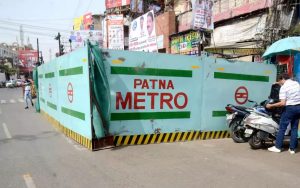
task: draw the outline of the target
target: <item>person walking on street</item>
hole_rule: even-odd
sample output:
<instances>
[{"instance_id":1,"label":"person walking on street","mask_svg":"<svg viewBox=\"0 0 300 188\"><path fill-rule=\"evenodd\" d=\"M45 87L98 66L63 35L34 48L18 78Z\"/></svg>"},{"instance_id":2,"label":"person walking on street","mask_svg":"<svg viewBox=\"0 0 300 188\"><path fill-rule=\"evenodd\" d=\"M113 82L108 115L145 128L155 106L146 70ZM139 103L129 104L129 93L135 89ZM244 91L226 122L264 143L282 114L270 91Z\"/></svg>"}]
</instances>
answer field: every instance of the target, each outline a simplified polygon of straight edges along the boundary
<instances>
[{"instance_id":1,"label":"person walking on street","mask_svg":"<svg viewBox=\"0 0 300 188\"><path fill-rule=\"evenodd\" d=\"M27 74L26 76L25 74L25 79L24 83L23 83L25 87L24 88L24 98L26 105L25 109L28 109L28 99L29 99L32 105L33 106L34 106L31 95L31 88L32 80L29 79Z\"/></svg>"},{"instance_id":2,"label":"person walking on street","mask_svg":"<svg viewBox=\"0 0 300 188\"><path fill-rule=\"evenodd\" d=\"M297 149L298 143L298 126L300 115L300 86L298 82L291 80L288 74L283 74L278 77L279 82L282 86L280 89L279 96L280 102L273 104L267 104L266 108L271 109L271 108L282 107L284 106L280 121L280 126L278 134L276 137L276 141L275 146L268 148L269 151L280 153L282 148L285 132L289 124L291 124L291 136L289 150L290 154L295 154L295 150Z\"/></svg>"}]
</instances>

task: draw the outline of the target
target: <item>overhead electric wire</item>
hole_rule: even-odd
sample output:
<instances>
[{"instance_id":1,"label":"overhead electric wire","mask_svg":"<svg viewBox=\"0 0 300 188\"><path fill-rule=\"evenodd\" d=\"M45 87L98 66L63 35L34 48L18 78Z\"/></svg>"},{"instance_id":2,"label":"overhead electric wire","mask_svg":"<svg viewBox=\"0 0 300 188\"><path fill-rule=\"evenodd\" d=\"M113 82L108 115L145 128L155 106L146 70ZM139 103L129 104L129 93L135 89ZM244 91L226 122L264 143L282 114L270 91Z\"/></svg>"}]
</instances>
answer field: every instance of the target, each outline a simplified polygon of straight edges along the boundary
<instances>
[{"instance_id":1,"label":"overhead electric wire","mask_svg":"<svg viewBox=\"0 0 300 188\"><path fill-rule=\"evenodd\" d=\"M51 35L46 33L42 33L38 32L30 31L25 30L24 32L31 34L33 34L43 36L51 37L55 37L55 34ZM15 28L12 28L0 26L0 29L9 30L17 32L19 32L19 29Z\"/></svg>"},{"instance_id":2,"label":"overhead electric wire","mask_svg":"<svg viewBox=\"0 0 300 188\"><path fill-rule=\"evenodd\" d=\"M53 28L41 26L32 25L28 24L13 22L2 20L0 20L0 22L5 23L9 25L12 25L21 26L21 25L28 28L43 30L51 31L51 30L56 32L60 31L58 32L63 32L68 33L71 31L67 30L63 30L59 28Z\"/></svg>"},{"instance_id":3,"label":"overhead electric wire","mask_svg":"<svg viewBox=\"0 0 300 188\"><path fill-rule=\"evenodd\" d=\"M73 18L64 18L50 19L45 19L47 18L43 19L18 19L4 18L0 18L1 19L3 19L16 22L23 21L44 21L42 22L47 21L64 21L73 20Z\"/></svg>"},{"instance_id":4,"label":"overhead electric wire","mask_svg":"<svg viewBox=\"0 0 300 188\"><path fill-rule=\"evenodd\" d=\"M80 6L80 2L82 1L78 0L77 3L77 5L74 12L73 17L74 18L76 18L77 13ZM73 19L70 23L70 27L73 26Z\"/></svg>"},{"instance_id":5,"label":"overhead electric wire","mask_svg":"<svg viewBox=\"0 0 300 188\"><path fill-rule=\"evenodd\" d=\"M90 1L87 8L85 12L88 12L93 1L94 0L90 0Z\"/></svg>"}]
</instances>

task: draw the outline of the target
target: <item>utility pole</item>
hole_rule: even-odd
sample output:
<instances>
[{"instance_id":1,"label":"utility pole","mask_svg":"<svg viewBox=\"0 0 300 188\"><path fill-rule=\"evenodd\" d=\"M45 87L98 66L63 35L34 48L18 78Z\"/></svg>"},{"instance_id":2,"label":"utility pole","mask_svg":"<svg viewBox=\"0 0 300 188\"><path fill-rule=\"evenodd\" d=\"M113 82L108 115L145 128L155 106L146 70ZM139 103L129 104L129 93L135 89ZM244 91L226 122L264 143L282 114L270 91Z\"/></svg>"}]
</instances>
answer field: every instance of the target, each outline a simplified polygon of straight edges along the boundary
<instances>
[{"instance_id":1,"label":"utility pole","mask_svg":"<svg viewBox=\"0 0 300 188\"><path fill-rule=\"evenodd\" d=\"M41 53L41 57L40 58L41 64L44 64L43 55L42 56L42 51L39 53Z\"/></svg>"},{"instance_id":2,"label":"utility pole","mask_svg":"<svg viewBox=\"0 0 300 188\"><path fill-rule=\"evenodd\" d=\"M198 49L198 56L201 56L203 49L202 33L201 31L198 31L199 38Z\"/></svg>"},{"instance_id":3,"label":"utility pole","mask_svg":"<svg viewBox=\"0 0 300 188\"><path fill-rule=\"evenodd\" d=\"M73 40L69 39L70 46L70 50L72 53L72 41Z\"/></svg>"},{"instance_id":4,"label":"utility pole","mask_svg":"<svg viewBox=\"0 0 300 188\"><path fill-rule=\"evenodd\" d=\"M59 31L58 34L55 38L55 40L58 40L59 46L59 56L63 55L62 54L61 47L61 41L60 40L61 36Z\"/></svg>"},{"instance_id":5,"label":"utility pole","mask_svg":"<svg viewBox=\"0 0 300 188\"><path fill-rule=\"evenodd\" d=\"M23 49L24 45L24 36L23 25L20 25L20 38L21 46Z\"/></svg>"},{"instance_id":6,"label":"utility pole","mask_svg":"<svg viewBox=\"0 0 300 188\"><path fill-rule=\"evenodd\" d=\"M37 37L37 50L38 54L37 61L37 66L40 66L41 62L40 64L39 51L39 39Z\"/></svg>"}]
</instances>

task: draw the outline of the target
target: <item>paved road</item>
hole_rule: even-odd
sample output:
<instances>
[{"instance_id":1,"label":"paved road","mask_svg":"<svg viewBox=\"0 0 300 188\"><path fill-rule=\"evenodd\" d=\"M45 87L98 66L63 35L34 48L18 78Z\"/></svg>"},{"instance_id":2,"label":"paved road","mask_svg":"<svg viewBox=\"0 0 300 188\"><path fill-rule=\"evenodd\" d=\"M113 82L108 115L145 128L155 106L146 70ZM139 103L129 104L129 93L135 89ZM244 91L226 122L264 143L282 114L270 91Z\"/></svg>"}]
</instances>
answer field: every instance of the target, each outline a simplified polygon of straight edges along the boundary
<instances>
[{"instance_id":1,"label":"paved road","mask_svg":"<svg viewBox=\"0 0 300 188\"><path fill-rule=\"evenodd\" d=\"M291 156L287 151L280 153L270 153L265 150L251 150L247 144L235 144L230 139L199 141L179 143L124 147L94 152L89 151L59 133L39 114L32 108L25 110L24 105L20 99L21 89L0 89L0 100L9 101L0 105L0 187L7 188L48 188L115 187L179 187L258 187L300 187L300 152Z\"/></svg>"}]
</instances>

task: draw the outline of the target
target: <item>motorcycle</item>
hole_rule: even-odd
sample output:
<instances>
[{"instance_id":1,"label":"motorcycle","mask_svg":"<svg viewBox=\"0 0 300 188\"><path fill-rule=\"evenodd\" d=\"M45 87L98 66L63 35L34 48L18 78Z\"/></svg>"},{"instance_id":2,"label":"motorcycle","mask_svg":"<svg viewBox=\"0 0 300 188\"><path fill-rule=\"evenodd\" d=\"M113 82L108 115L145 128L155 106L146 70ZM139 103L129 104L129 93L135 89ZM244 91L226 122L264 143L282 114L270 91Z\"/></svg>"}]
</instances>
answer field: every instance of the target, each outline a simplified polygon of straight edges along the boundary
<instances>
[{"instance_id":1,"label":"motorcycle","mask_svg":"<svg viewBox=\"0 0 300 188\"><path fill-rule=\"evenodd\" d=\"M257 110L252 111L243 121L244 124L246 128L245 133L245 137L249 137L249 145L250 145L252 149L259 149L263 147L264 147L265 143L268 142L272 142L276 140L276 136L279 130L279 124L281 112L282 108L280 108L270 111L264 111L264 112ZM287 138L289 133L290 127L289 128L286 132Z\"/></svg>"},{"instance_id":2,"label":"motorcycle","mask_svg":"<svg viewBox=\"0 0 300 188\"><path fill-rule=\"evenodd\" d=\"M227 124L230 129L230 134L235 143L243 143L248 141L249 139L249 137L245 137L245 136L244 132L246 128L244 126L243 122L244 118L248 116L252 111L256 109L260 108L262 107L255 102L250 100L248 100L248 102L255 103L253 107L251 108L243 106L239 106L230 104L228 104L225 108L228 114L226 115L227 117L226 118Z\"/></svg>"}]
</instances>

